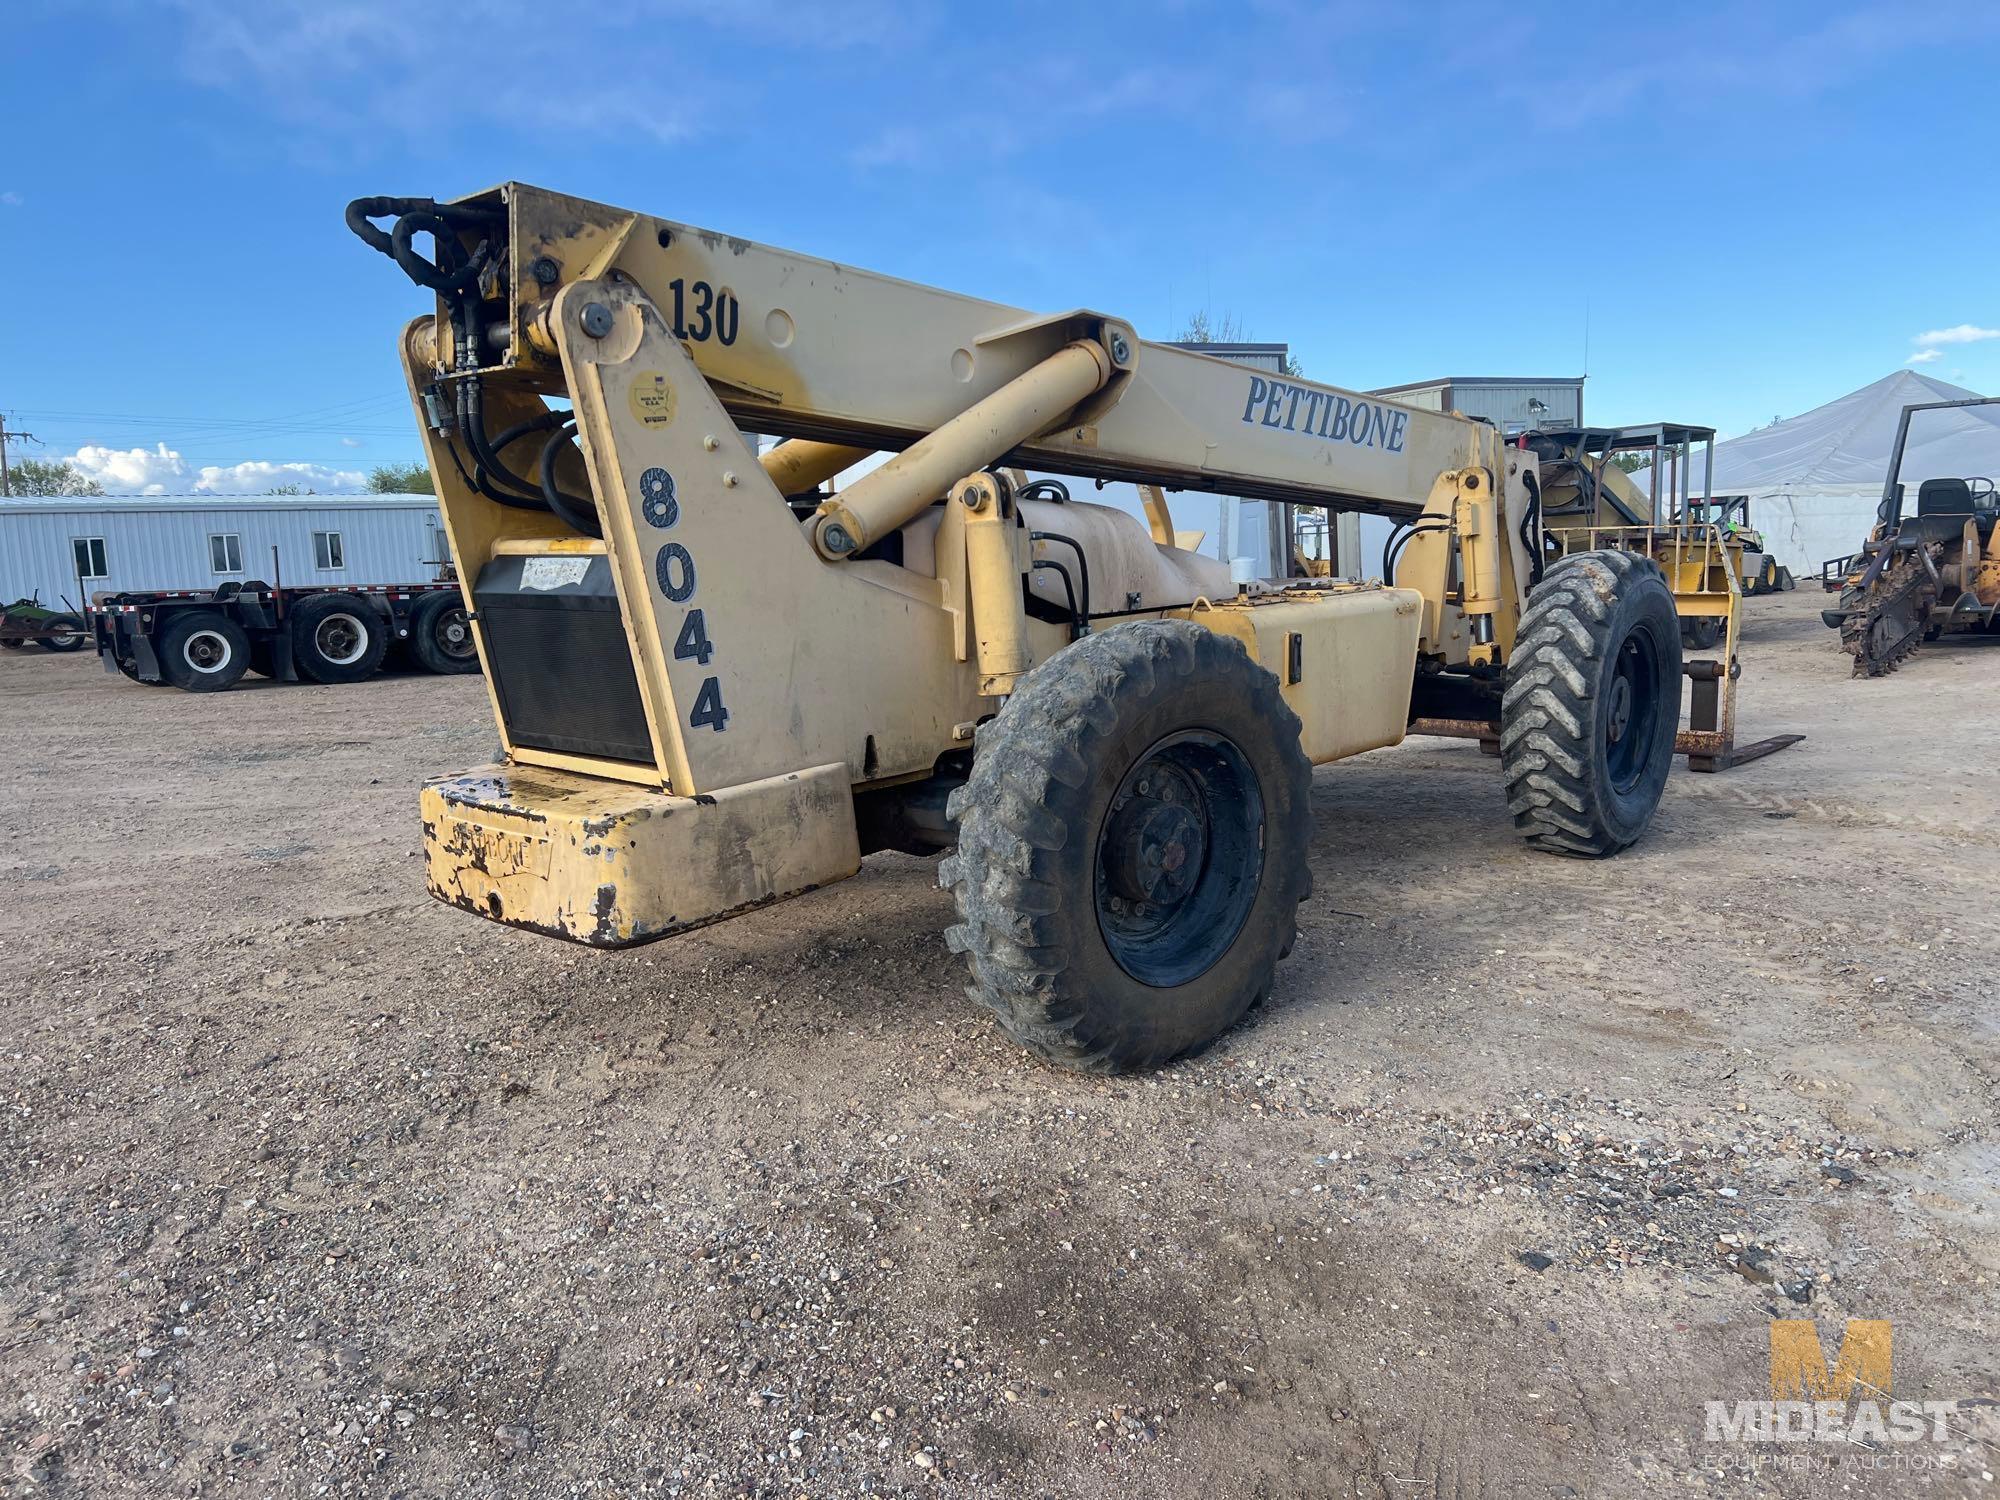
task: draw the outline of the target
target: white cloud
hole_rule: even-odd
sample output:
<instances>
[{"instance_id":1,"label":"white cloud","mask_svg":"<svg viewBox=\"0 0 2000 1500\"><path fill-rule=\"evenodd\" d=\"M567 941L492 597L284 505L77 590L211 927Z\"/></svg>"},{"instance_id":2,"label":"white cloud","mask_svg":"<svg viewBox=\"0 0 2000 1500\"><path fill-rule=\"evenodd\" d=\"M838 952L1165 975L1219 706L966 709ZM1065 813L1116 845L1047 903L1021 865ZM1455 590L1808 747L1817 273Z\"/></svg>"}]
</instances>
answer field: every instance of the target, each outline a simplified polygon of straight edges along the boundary
<instances>
[{"instance_id":1,"label":"white cloud","mask_svg":"<svg viewBox=\"0 0 2000 1500\"><path fill-rule=\"evenodd\" d=\"M23 206L25 200L20 193L10 190L0 192L0 206L11 207L18 207Z\"/></svg>"},{"instance_id":2,"label":"white cloud","mask_svg":"<svg viewBox=\"0 0 2000 1500\"><path fill-rule=\"evenodd\" d=\"M319 464L248 461L228 466L191 466L180 453L160 442L153 449L139 448L120 450L87 444L68 457L66 462L113 494L140 495L183 494L256 495L280 486L293 485L323 493L352 493L365 489L365 476L356 471L343 471Z\"/></svg>"},{"instance_id":3,"label":"white cloud","mask_svg":"<svg viewBox=\"0 0 2000 1500\"><path fill-rule=\"evenodd\" d=\"M363 440L350 437L341 437L339 440L341 445L346 448L355 449L363 446Z\"/></svg>"},{"instance_id":4,"label":"white cloud","mask_svg":"<svg viewBox=\"0 0 2000 1500\"><path fill-rule=\"evenodd\" d=\"M195 487L195 493L239 495L263 494L276 487L293 485L323 493L362 491L365 487L365 475L355 471L342 471L318 464L247 461L229 467L203 466Z\"/></svg>"},{"instance_id":5,"label":"white cloud","mask_svg":"<svg viewBox=\"0 0 2000 1500\"><path fill-rule=\"evenodd\" d=\"M136 494L160 494L185 491L189 483L189 467L180 455L162 443L153 450L138 448L119 450L86 444L66 460L71 466L98 483L109 493Z\"/></svg>"},{"instance_id":6,"label":"white cloud","mask_svg":"<svg viewBox=\"0 0 2000 1500\"><path fill-rule=\"evenodd\" d=\"M2000 338L2000 329L1979 327L1966 322L1952 327L1927 331L1917 336L1914 342L1921 345L1967 344Z\"/></svg>"},{"instance_id":7,"label":"white cloud","mask_svg":"<svg viewBox=\"0 0 2000 1500\"><path fill-rule=\"evenodd\" d=\"M1911 365L1925 364L1937 361L1943 357L1943 350L1933 347L1920 350L1909 358L1907 363Z\"/></svg>"}]
</instances>

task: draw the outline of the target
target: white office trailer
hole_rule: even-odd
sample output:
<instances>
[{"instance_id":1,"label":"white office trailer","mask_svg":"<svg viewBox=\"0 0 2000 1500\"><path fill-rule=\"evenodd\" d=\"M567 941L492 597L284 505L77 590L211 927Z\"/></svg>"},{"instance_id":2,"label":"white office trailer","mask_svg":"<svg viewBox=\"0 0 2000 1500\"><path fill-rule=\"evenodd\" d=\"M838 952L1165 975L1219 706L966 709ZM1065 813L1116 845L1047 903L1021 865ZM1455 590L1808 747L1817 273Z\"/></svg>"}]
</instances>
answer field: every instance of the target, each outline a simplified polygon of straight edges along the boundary
<instances>
[{"instance_id":1,"label":"white office trailer","mask_svg":"<svg viewBox=\"0 0 2000 1500\"><path fill-rule=\"evenodd\" d=\"M448 554L435 499L428 495L219 497L196 495L86 498L16 497L0 499L0 602L39 595L44 603L76 605L103 592L202 590L254 580L286 587L409 584L432 580Z\"/></svg>"}]
</instances>

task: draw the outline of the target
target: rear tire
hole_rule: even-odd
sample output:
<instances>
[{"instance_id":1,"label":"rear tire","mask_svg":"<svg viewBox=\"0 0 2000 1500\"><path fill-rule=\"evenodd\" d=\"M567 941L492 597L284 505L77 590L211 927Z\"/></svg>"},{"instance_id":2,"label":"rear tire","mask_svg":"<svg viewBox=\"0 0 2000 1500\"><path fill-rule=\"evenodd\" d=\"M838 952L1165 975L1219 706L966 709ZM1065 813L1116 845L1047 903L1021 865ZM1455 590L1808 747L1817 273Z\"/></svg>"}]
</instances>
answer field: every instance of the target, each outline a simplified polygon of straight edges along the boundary
<instances>
[{"instance_id":1,"label":"rear tire","mask_svg":"<svg viewBox=\"0 0 2000 1500\"><path fill-rule=\"evenodd\" d=\"M42 638L39 642L43 649L52 653L70 653L80 650L91 638L89 629L83 620L72 614L65 613L51 617L47 623L49 628L62 633Z\"/></svg>"},{"instance_id":2,"label":"rear tire","mask_svg":"<svg viewBox=\"0 0 2000 1500\"><path fill-rule=\"evenodd\" d=\"M241 628L217 611L201 610L178 614L160 636L158 652L163 680L185 691L198 693L225 691L241 679L248 665L248 640Z\"/></svg>"},{"instance_id":3,"label":"rear tire","mask_svg":"<svg viewBox=\"0 0 2000 1500\"><path fill-rule=\"evenodd\" d=\"M363 597L321 592L301 600L290 613L295 664L303 675L323 685L338 685L363 680L378 671L388 647L390 628L386 617Z\"/></svg>"},{"instance_id":4,"label":"rear tire","mask_svg":"<svg viewBox=\"0 0 2000 1500\"><path fill-rule=\"evenodd\" d=\"M1672 596L1656 563L1622 550L1575 553L1549 569L1522 617L1503 700L1502 759L1511 815L1518 831L1537 849L1570 856L1603 857L1632 844L1647 830L1667 780L1679 720L1681 660L1679 625Z\"/></svg>"},{"instance_id":5,"label":"rear tire","mask_svg":"<svg viewBox=\"0 0 2000 1500\"><path fill-rule=\"evenodd\" d=\"M1706 616L1679 620L1679 634L1683 649L1689 651L1702 651L1714 649L1721 637L1725 622L1715 617Z\"/></svg>"},{"instance_id":6,"label":"rear tire","mask_svg":"<svg viewBox=\"0 0 2000 1500\"><path fill-rule=\"evenodd\" d=\"M433 594L420 601L412 613L410 642L412 654L423 669L443 676L478 672L480 664L475 643L462 596L455 592Z\"/></svg>"},{"instance_id":7,"label":"rear tire","mask_svg":"<svg viewBox=\"0 0 2000 1500\"><path fill-rule=\"evenodd\" d=\"M1309 893L1309 764L1300 744L1300 722L1280 696L1278 682L1235 643L1186 621L1146 621L1115 626L1071 645L1028 675L997 717L979 729L972 774L947 807L958 823L958 849L940 865L940 883L953 892L960 920L945 935L971 971L970 995L1031 1051L1068 1068L1113 1072L1155 1066L1209 1042L1267 995L1275 966L1295 941L1297 903Z\"/></svg>"}]
</instances>

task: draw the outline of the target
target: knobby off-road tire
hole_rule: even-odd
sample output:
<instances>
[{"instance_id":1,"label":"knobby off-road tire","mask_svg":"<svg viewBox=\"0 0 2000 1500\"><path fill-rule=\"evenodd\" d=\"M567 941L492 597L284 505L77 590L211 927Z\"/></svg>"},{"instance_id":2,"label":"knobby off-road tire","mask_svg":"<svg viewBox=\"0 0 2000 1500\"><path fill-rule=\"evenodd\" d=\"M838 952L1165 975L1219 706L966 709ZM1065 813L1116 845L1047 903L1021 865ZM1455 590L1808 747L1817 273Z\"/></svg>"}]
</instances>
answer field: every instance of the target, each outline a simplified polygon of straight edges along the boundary
<instances>
[{"instance_id":1,"label":"knobby off-road tire","mask_svg":"<svg viewBox=\"0 0 2000 1500\"><path fill-rule=\"evenodd\" d=\"M1701 651L1712 650L1721 639L1725 628L1725 621L1714 617L1699 617L1679 620L1679 632L1683 649L1687 651Z\"/></svg>"},{"instance_id":2,"label":"knobby off-road tire","mask_svg":"<svg viewBox=\"0 0 2000 1500\"><path fill-rule=\"evenodd\" d=\"M1043 1058L1074 1069L1115 1071L1156 1066L1214 1039L1267 995L1276 964L1295 942L1297 904L1311 891L1308 861L1310 766L1301 747L1299 720L1280 698L1278 681L1233 642L1186 621L1142 621L1115 626L1073 644L1032 672L996 717L978 730L973 771L947 807L958 823L958 848L940 865L940 883L954 894L959 920L945 935L970 970L969 996L992 1011L1010 1034Z\"/></svg>"},{"instance_id":3,"label":"knobby off-road tire","mask_svg":"<svg viewBox=\"0 0 2000 1500\"><path fill-rule=\"evenodd\" d=\"M1656 563L1631 553L1609 550L1574 554L1553 565L1529 598L1507 673L1502 716L1502 759L1510 812L1518 831L1541 851L1583 857L1605 857L1635 842L1649 826L1668 776L1679 717L1682 639L1672 596Z\"/></svg>"}]
</instances>

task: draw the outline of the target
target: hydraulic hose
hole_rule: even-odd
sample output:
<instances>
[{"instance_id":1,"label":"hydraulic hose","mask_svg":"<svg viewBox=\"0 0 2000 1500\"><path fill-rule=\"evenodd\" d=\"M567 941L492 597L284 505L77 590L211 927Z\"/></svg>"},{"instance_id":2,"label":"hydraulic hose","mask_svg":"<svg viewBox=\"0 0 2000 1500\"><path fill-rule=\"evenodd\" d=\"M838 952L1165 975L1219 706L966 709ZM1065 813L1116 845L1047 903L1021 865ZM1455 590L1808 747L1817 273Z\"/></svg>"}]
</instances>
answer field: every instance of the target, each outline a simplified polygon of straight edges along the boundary
<instances>
[{"instance_id":1,"label":"hydraulic hose","mask_svg":"<svg viewBox=\"0 0 2000 1500\"><path fill-rule=\"evenodd\" d=\"M575 429L575 419L561 421L543 447L539 464L539 476L542 493L549 509L574 530L589 537L602 538L602 528L593 503L586 512L580 503L558 491L555 478L555 465L562 450L568 444Z\"/></svg>"},{"instance_id":2,"label":"hydraulic hose","mask_svg":"<svg viewBox=\"0 0 2000 1500\"><path fill-rule=\"evenodd\" d=\"M1059 533L1040 531L1030 531L1030 541L1053 542L1068 546L1075 554L1077 562L1081 617L1085 623L1084 633L1088 633L1091 595L1088 562L1083 548L1072 537Z\"/></svg>"}]
</instances>

